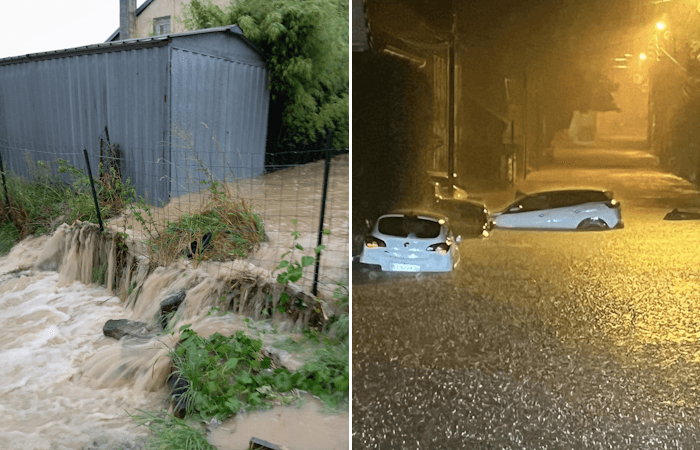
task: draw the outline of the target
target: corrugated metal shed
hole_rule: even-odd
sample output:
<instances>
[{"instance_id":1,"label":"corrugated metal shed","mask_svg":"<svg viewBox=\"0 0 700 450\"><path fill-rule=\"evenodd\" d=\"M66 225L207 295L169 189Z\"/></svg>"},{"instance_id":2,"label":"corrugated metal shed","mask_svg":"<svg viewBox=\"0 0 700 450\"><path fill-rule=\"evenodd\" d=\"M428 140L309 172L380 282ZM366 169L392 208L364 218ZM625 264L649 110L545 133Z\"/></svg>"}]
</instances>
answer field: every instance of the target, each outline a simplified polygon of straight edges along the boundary
<instances>
[{"instance_id":1,"label":"corrugated metal shed","mask_svg":"<svg viewBox=\"0 0 700 450\"><path fill-rule=\"evenodd\" d=\"M33 160L52 161L60 157L79 167L84 167L82 150L87 148L93 168L99 163L100 141L108 131L110 142L119 144L123 159L121 166L123 178L129 177L141 193L157 204L190 191L198 191L205 176L200 169L198 158L221 180L254 176L263 173L269 99L266 70L261 55L243 36L239 26L223 27L149 38L114 42L72 49L0 59L0 149L6 168L27 176L31 170L26 161L27 151Z\"/></svg>"}]
</instances>

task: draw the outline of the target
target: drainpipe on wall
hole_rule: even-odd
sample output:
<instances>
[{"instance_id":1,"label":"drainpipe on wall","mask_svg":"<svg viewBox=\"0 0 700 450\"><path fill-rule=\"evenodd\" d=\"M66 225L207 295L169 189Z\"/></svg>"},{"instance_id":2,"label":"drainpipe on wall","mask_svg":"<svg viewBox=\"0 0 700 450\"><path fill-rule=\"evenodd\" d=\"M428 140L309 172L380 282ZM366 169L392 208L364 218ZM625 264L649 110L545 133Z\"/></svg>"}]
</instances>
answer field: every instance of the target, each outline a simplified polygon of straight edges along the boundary
<instances>
[{"instance_id":1,"label":"drainpipe on wall","mask_svg":"<svg viewBox=\"0 0 700 450\"><path fill-rule=\"evenodd\" d=\"M455 46L456 18L456 13L453 13L453 24L449 42L448 59L448 114L447 118L448 122L448 165L447 169L448 175L448 198L454 198L455 155L455 76L455 54L456 50Z\"/></svg>"},{"instance_id":2,"label":"drainpipe on wall","mask_svg":"<svg viewBox=\"0 0 700 450\"><path fill-rule=\"evenodd\" d=\"M135 20L136 4L136 0L120 0L120 30L119 32L120 40L126 40L136 37L136 24Z\"/></svg>"}]
</instances>

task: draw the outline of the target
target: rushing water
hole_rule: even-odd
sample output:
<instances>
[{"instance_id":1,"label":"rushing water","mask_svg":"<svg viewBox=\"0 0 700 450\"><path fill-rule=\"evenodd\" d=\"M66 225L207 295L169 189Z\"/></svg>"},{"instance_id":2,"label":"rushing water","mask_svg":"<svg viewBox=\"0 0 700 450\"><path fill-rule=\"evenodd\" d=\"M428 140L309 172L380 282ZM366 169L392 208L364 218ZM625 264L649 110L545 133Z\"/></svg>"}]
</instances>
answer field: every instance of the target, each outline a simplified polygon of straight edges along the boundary
<instances>
[{"instance_id":1,"label":"rushing water","mask_svg":"<svg viewBox=\"0 0 700 450\"><path fill-rule=\"evenodd\" d=\"M107 320L124 318L153 324L160 302L174 292L185 289L187 296L174 329L191 322L192 329L205 336L215 333L231 334L238 330L247 330L263 339L265 346L294 335L291 329L304 321L278 318L280 333L259 333L268 326L261 322L251 326L242 315L207 316L212 306L218 305L225 282L239 276L245 283L242 290L273 281L270 271L241 261L218 266L203 264L199 267L183 266L149 271L135 259L136 270L114 283L116 245L87 227L62 225L51 237L31 238L20 243L5 257L0 258L0 357L4 363L0 367L0 449L17 449L140 448L139 438L147 435L148 429L136 427L128 415L142 410L159 411L170 407L164 384L171 367L166 350L177 343L179 333L141 338L124 337L119 341L104 336L102 329ZM222 449L244 449L252 436L283 445L290 449L349 449L349 414L343 413L330 415L323 413L315 400L309 398L304 407L276 407L270 411L242 414L211 430L209 440ZM330 271L341 269L347 258L347 218L335 209L347 207L347 193L342 204L330 209L329 220L338 220L345 245L326 260ZM266 230L276 230L275 244L284 241L279 230L285 210L292 207L281 202L274 214L266 213ZM91 283L93 269L106 263L109 289ZM314 219L307 219L301 229L310 231ZM138 294L126 290L134 283L139 287ZM341 179L341 190L347 190Z\"/></svg>"}]
</instances>

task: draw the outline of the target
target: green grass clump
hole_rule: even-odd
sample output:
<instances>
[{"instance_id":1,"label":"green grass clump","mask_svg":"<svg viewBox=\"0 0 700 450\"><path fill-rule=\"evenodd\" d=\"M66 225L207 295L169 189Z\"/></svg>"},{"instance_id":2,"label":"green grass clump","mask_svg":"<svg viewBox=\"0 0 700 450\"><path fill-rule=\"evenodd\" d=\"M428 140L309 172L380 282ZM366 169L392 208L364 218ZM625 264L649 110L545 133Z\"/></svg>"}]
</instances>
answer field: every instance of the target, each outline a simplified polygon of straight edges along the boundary
<instances>
[{"instance_id":1,"label":"green grass clump","mask_svg":"<svg viewBox=\"0 0 700 450\"><path fill-rule=\"evenodd\" d=\"M215 450L216 448L207 441L205 433L201 428L195 427L171 415L165 415L162 417L153 413L139 410L141 414L129 416L135 421L138 426L145 426L149 428L153 434L146 441L145 449L150 450L163 450L167 449L188 450Z\"/></svg>"},{"instance_id":2,"label":"green grass clump","mask_svg":"<svg viewBox=\"0 0 700 450\"><path fill-rule=\"evenodd\" d=\"M337 312L330 317L326 327L328 330L328 335L335 338L342 343L348 343L350 322L349 315L349 294L347 285L339 283L333 295Z\"/></svg>"},{"instance_id":3,"label":"green grass clump","mask_svg":"<svg viewBox=\"0 0 700 450\"><path fill-rule=\"evenodd\" d=\"M185 236L193 241L199 239L198 245L201 245L201 234L212 232L212 239L210 245L200 254L207 259L220 260L229 260L237 258L244 258L255 249L255 245L262 240L262 233L261 220L257 214L250 214L245 211L240 211L228 204L229 208L212 208L196 214L185 214L176 222L167 222L163 238L176 242L180 241L179 236ZM161 246L168 246L170 242L161 242Z\"/></svg>"},{"instance_id":4,"label":"green grass clump","mask_svg":"<svg viewBox=\"0 0 700 450\"><path fill-rule=\"evenodd\" d=\"M6 254L11 250L15 243L19 238L19 232L13 223L9 221L0 224L0 255Z\"/></svg>"},{"instance_id":5,"label":"green grass clump","mask_svg":"<svg viewBox=\"0 0 700 450\"><path fill-rule=\"evenodd\" d=\"M203 182L212 197L198 212L184 214L175 221L155 222L149 205L141 199L137 206L131 206L134 216L148 235L150 258L159 265L166 266L186 254L197 263L205 260L228 261L247 257L265 237L262 219L243 198L237 195L236 190L214 180ZM204 235L212 233L210 244L203 248L202 244ZM196 251L192 252L192 243L196 243Z\"/></svg>"},{"instance_id":6,"label":"green grass clump","mask_svg":"<svg viewBox=\"0 0 700 450\"><path fill-rule=\"evenodd\" d=\"M82 169L76 168L60 158L52 162L42 161L33 161L28 152L25 157L29 173L28 177L20 177L13 173L5 173L9 202L8 206L4 196L0 197L0 223L11 222L16 231L14 242L23 239L30 235L38 235L50 233L61 223L72 223L78 220L98 223L89 178ZM128 180L122 182L118 169L113 166L107 169L100 165L97 169L98 177L95 181L95 188L103 220L107 220L121 213L127 203L131 202L135 196L135 189L131 187ZM0 238L5 242L10 236L9 226Z\"/></svg>"}]
</instances>

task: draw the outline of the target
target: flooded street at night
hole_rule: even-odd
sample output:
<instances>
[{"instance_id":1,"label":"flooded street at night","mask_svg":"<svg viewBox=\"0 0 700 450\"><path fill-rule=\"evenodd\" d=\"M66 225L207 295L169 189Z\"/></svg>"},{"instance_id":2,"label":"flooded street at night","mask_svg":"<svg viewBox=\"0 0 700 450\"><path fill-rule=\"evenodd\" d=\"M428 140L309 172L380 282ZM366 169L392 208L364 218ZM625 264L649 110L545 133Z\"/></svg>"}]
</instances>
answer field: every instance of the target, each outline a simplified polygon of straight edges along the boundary
<instances>
[{"instance_id":1,"label":"flooded street at night","mask_svg":"<svg viewBox=\"0 0 700 450\"><path fill-rule=\"evenodd\" d=\"M569 187L591 187L611 190L621 202L625 228L602 232L562 232L494 230L487 239L464 239L459 247L462 259L456 271L448 276L414 277L380 277L353 285L353 448L612 448L693 448L700 439L700 289L700 221L663 221L670 210L700 211L700 198L692 184L657 167L655 158L638 149L616 149L609 147L556 149L553 163L533 172L517 186L522 192ZM494 211L512 201L512 191L484 195L483 201Z\"/></svg>"}]
</instances>

